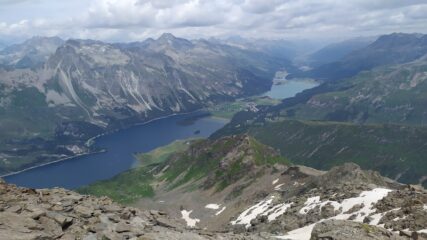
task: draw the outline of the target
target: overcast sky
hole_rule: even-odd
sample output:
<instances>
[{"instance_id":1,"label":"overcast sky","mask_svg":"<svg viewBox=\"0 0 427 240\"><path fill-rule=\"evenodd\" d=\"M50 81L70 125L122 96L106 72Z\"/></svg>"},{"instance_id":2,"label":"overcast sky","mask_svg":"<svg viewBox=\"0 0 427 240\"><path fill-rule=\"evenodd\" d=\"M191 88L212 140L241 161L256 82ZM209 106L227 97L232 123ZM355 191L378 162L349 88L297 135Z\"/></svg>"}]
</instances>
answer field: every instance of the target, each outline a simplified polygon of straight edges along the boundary
<instances>
[{"instance_id":1,"label":"overcast sky","mask_svg":"<svg viewBox=\"0 0 427 240\"><path fill-rule=\"evenodd\" d=\"M34 35L51 36L56 35L66 38L87 38L111 41L134 41L157 36L164 32L170 32L178 36L190 38L209 37L221 37L233 35L260 38L344 38L358 36L375 35L394 32L427 32L427 0L67 0L0 0L0 39L23 39Z\"/></svg>"}]
</instances>

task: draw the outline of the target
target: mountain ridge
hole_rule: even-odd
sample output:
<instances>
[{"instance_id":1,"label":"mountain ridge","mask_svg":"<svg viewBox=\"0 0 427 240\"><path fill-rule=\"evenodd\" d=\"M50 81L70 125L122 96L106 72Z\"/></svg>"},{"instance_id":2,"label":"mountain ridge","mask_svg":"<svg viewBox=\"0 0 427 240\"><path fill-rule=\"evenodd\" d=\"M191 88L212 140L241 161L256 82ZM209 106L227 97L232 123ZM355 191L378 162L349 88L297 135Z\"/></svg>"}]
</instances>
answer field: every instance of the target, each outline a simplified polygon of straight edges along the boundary
<instances>
[{"instance_id":1,"label":"mountain ridge","mask_svg":"<svg viewBox=\"0 0 427 240\"><path fill-rule=\"evenodd\" d=\"M239 97L252 95L266 91L271 85L275 71L288 64L286 60L279 61L259 52L239 49L229 46L202 41L192 42L166 34L155 40L125 44L104 43L100 41L71 39L60 45L41 68L6 69L0 70L2 74L0 88L0 129L3 134L0 140L8 143L8 148L26 148L34 138L44 139L44 144L37 146L38 151L50 156L62 154L70 156L76 153L54 147L48 150L42 147L57 141L81 153L89 151L84 144L86 140L101 133L106 130L115 129L135 123L173 114L193 111L218 102L229 101ZM26 159L15 153L5 149L4 155L16 162L9 167L3 162L2 171L18 170L20 165L34 161L39 153L35 153ZM64 127L75 132L60 132ZM84 132L95 133L90 137ZM10 142L12 138L16 141Z\"/></svg>"},{"instance_id":2,"label":"mountain ridge","mask_svg":"<svg viewBox=\"0 0 427 240\"><path fill-rule=\"evenodd\" d=\"M377 67L396 64L401 64L413 61L422 57L427 53L427 35L421 34L391 33L393 34L383 35L367 46L361 49L356 50L349 53L337 61L332 63L328 63L315 68L307 72L294 75L298 77L299 75L314 78L325 81L336 81L345 78L351 77L362 71L367 71Z\"/></svg>"},{"instance_id":3,"label":"mountain ridge","mask_svg":"<svg viewBox=\"0 0 427 240\"><path fill-rule=\"evenodd\" d=\"M363 37L358 38L354 38L339 42L330 44L313 53L308 56L306 61L308 61L310 67L317 67L329 63L338 61L344 57L352 52L360 49L365 47L376 40L368 36L367 38Z\"/></svg>"}]
</instances>

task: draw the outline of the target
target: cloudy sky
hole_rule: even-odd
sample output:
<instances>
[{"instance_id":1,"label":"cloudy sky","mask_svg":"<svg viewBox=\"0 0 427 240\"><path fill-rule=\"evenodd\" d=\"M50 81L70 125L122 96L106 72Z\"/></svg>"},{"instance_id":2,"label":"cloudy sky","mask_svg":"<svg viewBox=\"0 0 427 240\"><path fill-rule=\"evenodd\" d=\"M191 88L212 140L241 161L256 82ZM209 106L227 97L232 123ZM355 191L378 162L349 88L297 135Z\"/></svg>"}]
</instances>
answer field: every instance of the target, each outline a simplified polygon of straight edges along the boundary
<instances>
[{"instance_id":1,"label":"cloudy sky","mask_svg":"<svg viewBox=\"0 0 427 240\"><path fill-rule=\"evenodd\" d=\"M51 36L56 35L66 38L89 38L110 41L134 41L157 36L164 32L170 32L176 35L189 38L210 37L223 37L233 35L241 35L245 37L266 38L343 38L357 36L375 35L394 32L427 32L427 0L68 0L0 0L0 39L23 39L36 35Z\"/></svg>"}]
</instances>

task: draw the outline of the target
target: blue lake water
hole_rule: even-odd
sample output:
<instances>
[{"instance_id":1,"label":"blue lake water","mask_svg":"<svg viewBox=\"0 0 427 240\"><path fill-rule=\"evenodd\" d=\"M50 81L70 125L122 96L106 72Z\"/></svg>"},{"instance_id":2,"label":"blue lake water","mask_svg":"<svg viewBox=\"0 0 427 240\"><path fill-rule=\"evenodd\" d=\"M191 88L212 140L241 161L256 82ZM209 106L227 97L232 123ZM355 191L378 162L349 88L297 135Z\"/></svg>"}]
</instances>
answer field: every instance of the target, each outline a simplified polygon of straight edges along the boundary
<instances>
[{"instance_id":1,"label":"blue lake water","mask_svg":"<svg viewBox=\"0 0 427 240\"><path fill-rule=\"evenodd\" d=\"M214 132L226 124L225 120L216 119L211 117L202 117L200 112L173 116L153 121L147 124L135 126L102 136L96 139L95 146L106 150L106 152L82 156L42 166L12 175L3 178L8 182L24 187L41 188L62 187L70 189L74 189L94 182L100 180L108 179L118 174L131 168L135 162L133 154L139 152L147 152L156 148L167 144L175 140L193 137L207 137ZM318 85L316 82L307 80L287 80L279 85L273 85L270 91L263 94L276 99L282 99L295 96L298 93L306 89L312 88ZM196 131L201 133L195 134ZM186 124L182 124L183 120ZM192 121L185 121L189 119Z\"/></svg>"},{"instance_id":2,"label":"blue lake water","mask_svg":"<svg viewBox=\"0 0 427 240\"><path fill-rule=\"evenodd\" d=\"M315 87L319 85L317 82L310 80L287 80L282 83L278 85L272 85L271 90L265 93L264 96L268 96L274 99L283 99L291 97L293 97L298 93L303 91L304 90L309 89Z\"/></svg>"},{"instance_id":3,"label":"blue lake water","mask_svg":"<svg viewBox=\"0 0 427 240\"><path fill-rule=\"evenodd\" d=\"M207 137L227 123L225 120L216 119L211 117L199 117L201 113L192 113L190 114L173 116L153 121L144 125L138 125L106 135L96 138L95 145L106 150L105 152L77 157L67 160L35 168L13 175L5 177L5 181L21 186L35 188L41 188L62 187L70 189L74 189L97 181L110 178L118 174L131 168L135 161L133 154L137 152L147 152L156 148L167 144L178 139L184 139L192 137ZM190 119L193 121L187 121L183 125L183 121ZM197 129L201 132L196 134Z\"/></svg>"}]
</instances>

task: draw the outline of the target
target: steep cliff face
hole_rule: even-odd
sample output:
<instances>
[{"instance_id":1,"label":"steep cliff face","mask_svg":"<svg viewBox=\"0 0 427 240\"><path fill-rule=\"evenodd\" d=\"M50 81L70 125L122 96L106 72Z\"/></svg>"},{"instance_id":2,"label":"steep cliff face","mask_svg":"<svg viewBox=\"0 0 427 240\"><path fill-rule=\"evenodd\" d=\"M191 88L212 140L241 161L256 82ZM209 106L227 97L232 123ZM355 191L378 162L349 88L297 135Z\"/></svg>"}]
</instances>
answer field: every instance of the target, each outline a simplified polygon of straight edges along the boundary
<instances>
[{"instance_id":1,"label":"steep cliff face","mask_svg":"<svg viewBox=\"0 0 427 240\"><path fill-rule=\"evenodd\" d=\"M260 52L253 52L202 40L191 42L184 39L176 38L170 34L164 34L159 39L127 44L111 44L89 40L68 40L57 49L46 61L43 67L34 69L16 69L2 70L1 97L1 110L12 111L14 107L39 107L41 111L55 110L59 118L73 120L85 120L104 127L114 121L137 117L141 119L172 113L188 111L220 101L228 100L265 91L270 87L275 71L289 64L286 60L274 59ZM23 102L23 100L38 97L36 102Z\"/></svg>"},{"instance_id":2,"label":"steep cliff face","mask_svg":"<svg viewBox=\"0 0 427 240\"><path fill-rule=\"evenodd\" d=\"M142 43L122 44L109 44L93 41L69 40L48 60L47 67L54 75L45 82L53 96L62 95L64 99L49 99L51 104L57 106L67 102L75 105L86 112L88 119L108 124L109 118L126 118L137 115L144 117L169 113L187 111L216 102L265 91L271 84L271 77L277 69L287 63L281 62L275 62L259 53L258 58L253 58L255 53L204 41L191 42L187 40L176 38L169 34L165 34L156 40L148 40Z\"/></svg>"}]
</instances>

